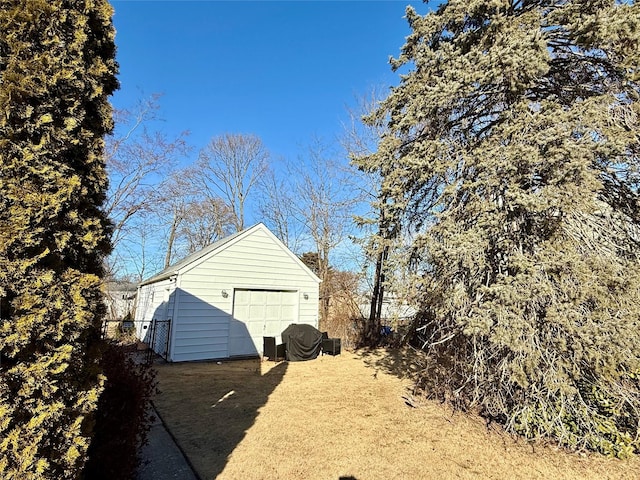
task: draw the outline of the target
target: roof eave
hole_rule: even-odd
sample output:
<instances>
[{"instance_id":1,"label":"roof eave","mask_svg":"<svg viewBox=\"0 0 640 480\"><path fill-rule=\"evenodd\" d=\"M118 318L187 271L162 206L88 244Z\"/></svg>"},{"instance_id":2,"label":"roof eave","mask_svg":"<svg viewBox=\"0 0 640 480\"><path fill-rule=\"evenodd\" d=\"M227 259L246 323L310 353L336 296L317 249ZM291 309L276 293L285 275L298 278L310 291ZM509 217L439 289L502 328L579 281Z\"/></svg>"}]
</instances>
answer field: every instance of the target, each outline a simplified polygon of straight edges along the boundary
<instances>
[{"instance_id":1,"label":"roof eave","mask_svg":"<svg viewBox=\"0 0 640 480\"><path fill-rule=\"evenodd\" d=\"M160 281L168 279L175 275L178 275L179 271L177 270L172 270L174 271L169 271L161 273L153 277L151 277L139 283L139 286L143 286Z\"/></svg>"}]
</instances>

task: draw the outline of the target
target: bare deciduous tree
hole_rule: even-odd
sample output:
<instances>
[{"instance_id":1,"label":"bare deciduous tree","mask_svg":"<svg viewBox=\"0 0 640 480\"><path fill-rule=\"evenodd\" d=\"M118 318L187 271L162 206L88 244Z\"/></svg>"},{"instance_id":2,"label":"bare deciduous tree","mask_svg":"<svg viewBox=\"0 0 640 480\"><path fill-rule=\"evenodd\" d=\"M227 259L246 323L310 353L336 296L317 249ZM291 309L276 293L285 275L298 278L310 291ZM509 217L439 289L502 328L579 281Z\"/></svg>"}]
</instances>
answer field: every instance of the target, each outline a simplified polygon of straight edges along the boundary
<instances>
[{"instance_id":1,"label":"bare deciduous tree","mask_svg":"<svg viewBox=\"0 0 640 480\"><path fill-rule=\"evenodd\" d=\"M165 269L172 263L176 254L176 244L178 241L178 232L183 222L187 215L188 205L190 201L188 192L192 191L190 183L187 176L183 170L177 170L163 183L164 201L160 210L161 214L165 219L165 228L169 228L166 235L166 246L164 264Z\"/></svg>"},{"instance_id":2,"label":"bare deciduous tree","mask_svg":"<svg viewBox=\"0 0 640 480\"><path fill-rule=\"evenodd\" d=\"M174 168L178 159L187 153L186 132L172 138L161 132L152 130L151 124L158 119L159 95L154 95L140 103L133 109L118 110L115 115L117 127L114 134L106 138L105 159L110 181L110 186L104 208L106 213L113 223L112 242L114 249L109 268L112 275L117 273L114 259L126 257L128 251L135 250L138 237L134 231L137 221L156 210L166 199L164 195L166 191L159 186ZM130 245L121 246L122 242Z\"/></svg>"},{"instance_id":3,"label":"bare deciduous tree","mask_svg":"<svg viewBox=\"0 0 640 480\"><path fill-rule=\"evenodd\" d=\"M291 203L296 219L304 226L304 230L309 236L318 255L318 273L322 282L320 286L320 320L325 321L328 315L331 294L329 278L330 266L330 256L335 253L335 249L346 241L353 225L353 208L357 200L344 177L346 173L331 159L332 153L317 139L308 149L305 161L290 167L290 177L294 183L293 190L296 201Z\"/></svg>"},{"instance_id":4,"label":"bare deciduous tree","mask_svg":"<svg viewBox=\"0 0 640 480\"><path fill-rule=\"evenodd\" d=\"M192 168L177 170L162 186L164 200L161 212L165 220L164 225L167 230L164 268L168 267L176 258L196 251L233 232L234 228L234 218L231 208L220 198L206 196L196 187Z\"/></svg>"},{"instance_id":5,"label":"bare deciduous tree","mask_svg":"<svg viewBox=\"0 0 640 480\"><path fill-rule=\"evenodd\" d=\"M245 227L245 207L248 196L268 167L268 161L269 155L260 138L254 135L236 134L225 134L211 139L210 143L201 151L192 178L202 190L204 195L211 200L221 198L229 205L233 213L235 230L240 231Z\"/></svg>"},{"instance_id":6,"label":"bare deciduous tree","mask_svg":"<svg viewBox=\"0 0 640 480\"><path fill-rule=\"evenodd\" d=\"M206 198L199 201L192 202L187 205L183 221L178 233L186 243L187 252L192 253L203 248L232 233L234 226L234 216L232 210L222 199L210 198Z\"/></svg>"},{"instance_id":7,"label":"bare deciduous tree","mask_svg":"<svg viewBox=\"0 0 640 480\"><path fill-rule=\"evenodd\" d=\"M261 217L267 225L280 240L290 249L294 252L300 250L303 225L297 220L296 213L294 191L289 180L287 179L278 178L273 169L269 168L261 178L258 185L260 196L258 204L258 210Z\"/></svg>"}]
</instances>

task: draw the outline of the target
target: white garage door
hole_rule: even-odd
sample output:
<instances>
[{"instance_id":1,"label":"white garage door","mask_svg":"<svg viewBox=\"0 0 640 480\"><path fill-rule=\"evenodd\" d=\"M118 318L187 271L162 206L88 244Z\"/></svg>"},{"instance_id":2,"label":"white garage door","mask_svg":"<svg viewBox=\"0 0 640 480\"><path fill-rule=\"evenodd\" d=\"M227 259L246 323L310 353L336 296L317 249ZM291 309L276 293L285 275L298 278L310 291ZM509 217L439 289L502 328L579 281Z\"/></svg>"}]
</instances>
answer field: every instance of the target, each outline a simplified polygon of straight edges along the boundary
<instances>
[{"instance_id":1,"label":"white garage door","mask_svg":"<svg viewBox=\"0 0 640 480\"><path fill-rule=\"evenodd\" d=\"M280 334L290 323L297 323L297 314L298 308L296 291L284 291L248 289L235 289L234 296L233 316L229 330L229 356L261 354L263 349L263 336L276 336L280 342Z\"/></svg>"}]
</instances>

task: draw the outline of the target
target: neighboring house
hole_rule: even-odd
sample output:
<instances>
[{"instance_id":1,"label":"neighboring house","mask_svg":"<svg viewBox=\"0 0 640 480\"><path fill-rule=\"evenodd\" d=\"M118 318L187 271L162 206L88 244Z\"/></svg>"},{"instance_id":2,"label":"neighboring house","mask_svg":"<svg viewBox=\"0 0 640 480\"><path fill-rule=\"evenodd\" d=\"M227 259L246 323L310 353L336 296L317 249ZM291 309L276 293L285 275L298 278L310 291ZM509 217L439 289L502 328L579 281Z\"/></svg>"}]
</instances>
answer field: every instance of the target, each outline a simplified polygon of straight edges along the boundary
<instances>
[{"instance_id":1,"label":"neighboring house","mask_svg":"<svg viewBox=\"0 0 640 480\"><path fill-rule=\"evenodd\" d=\"M312 272L279 240L262 223L249 228L223 239L191 255L141 283L138 288L135 324L139 338L149 343L156 352L172 362L261 355L263 347L263 336L278 336L291 323L303 323L318 327L318 314L319 278ZM158 339L158 331L163 338Z\"/></svg>"},{"instance_id":2,"label":"neighboring house","mask_svg":"<svg viewBox=\"0 0 640 480\"><path fill-rule=\"evenodd\" d=\"M107 308L106 314L103 320L102 331L103 336L110 338L115 338L121 330L120 329L123 325L123 320L131 320L134 311L137 288L137 284L126 281L120 280L106 281L104 287L104 301Z\"/></svg>"},{"instance_id":3,"label":"neighboring house","mask_svg":"<svg viewBox=\"0 0 640 480\"><path fill-rule=\"evenodd\" d=\"M381 313L381 321L382 325L389 326L396 330L402 326L410 323L417 313L416 308L408 304L404 301L394 296L390 295L383 298ZM368 318L370 313L371 305L371 300L367 298L367 303L360 303L359 308L361 313L364 318Z\"/></svg>"},{"instance_id":4,"label":"neighboring house","mask_svg":"<svg viewBox=\"0 0 640 480\"><path fill-rule=\"evenodd\" d=\"M119 321L133 313L137 288L137 284L126 281L109 281L105 283L105 301L107 308L106 320L109 322Z\"/></svg>"}]
</instances>

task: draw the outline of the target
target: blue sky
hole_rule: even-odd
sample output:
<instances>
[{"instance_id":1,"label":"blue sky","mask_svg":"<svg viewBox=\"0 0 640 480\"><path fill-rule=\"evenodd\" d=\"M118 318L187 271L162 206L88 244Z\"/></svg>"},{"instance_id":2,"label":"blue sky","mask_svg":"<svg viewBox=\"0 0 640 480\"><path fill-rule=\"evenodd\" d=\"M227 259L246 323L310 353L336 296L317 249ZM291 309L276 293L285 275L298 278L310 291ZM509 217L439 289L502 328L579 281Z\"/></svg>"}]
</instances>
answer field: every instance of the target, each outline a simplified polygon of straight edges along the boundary
<instances>
[{"instance_id":1,"label":"blue sky","mask_svg":"<svg viewBox=\"0 0 640 480\"><path fill-rule=\"evenodd\" d=\"M315 137L332 143L341 133L341 122L347 119L346 106L355 104L355 98L376 87L398 84L398 75L390 71L388 56L397 56L409 30L404 14L406 4L411 4L422 14L429 8L420 1L146 1L113 0L121 88L111 100L116 108L132 107L136 102L155 93L163 94L160 102L163 121L158 127L170 135L188 130L193 159L211 137L225 133L258 134L274 158L284 157L293 158Z\"/></svg>"}]
</instances>

